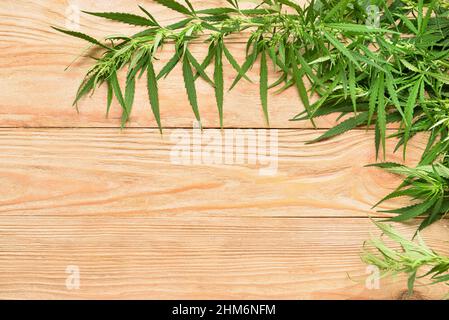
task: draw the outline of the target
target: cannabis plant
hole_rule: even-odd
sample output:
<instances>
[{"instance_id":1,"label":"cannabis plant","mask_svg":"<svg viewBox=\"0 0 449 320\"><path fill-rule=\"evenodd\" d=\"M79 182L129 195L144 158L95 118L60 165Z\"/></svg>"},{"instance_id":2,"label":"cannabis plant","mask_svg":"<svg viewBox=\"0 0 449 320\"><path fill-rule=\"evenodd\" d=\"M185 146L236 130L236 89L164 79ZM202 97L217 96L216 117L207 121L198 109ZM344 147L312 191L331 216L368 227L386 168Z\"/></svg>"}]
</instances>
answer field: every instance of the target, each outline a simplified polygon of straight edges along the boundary
<instances>
[{"instance_id":1,"label":"cannabis plant","mask_svg":"<svg viewBox=\"0 0 449 320\"><path fill-rule=\"evenodd\" d=\"M387 200L400 197L406 196L418 201L418 203L398 209L382 211L384 212L397 214L398 215L388 220L393 221L400 222L419 217L424 217L418 229L418 231L423 229L439 219L444 218L449 210L449 168L441 163L429 165L421 165L415 168L411 168L395 163L384 163L373 165L389 170L390 172L402 175L406 177L403 183L394 191L381 200L377 205Z\"/></svg>"},{"instance_id":2,"label":"cannabis plant","mask_svg":"<svg viewBox=\"0 0 449 320\"><path fill-rule=\"evenodd\" d=\"M375 222L378 227L382 231L384 236L392 240L395 244L400 246L400 249L390 246L383 239L373 238L365 243L362 258L367 264L377 266L384 275L406 273L408 276L408 285L409 293L412 293L416 279L429 279L428 284L432 284L443 283L449 286L449 257L443 256L432 250L427 246L419 234L416 237L415 241L408 240L390 225Z\"/></svg>"}]
</instances>

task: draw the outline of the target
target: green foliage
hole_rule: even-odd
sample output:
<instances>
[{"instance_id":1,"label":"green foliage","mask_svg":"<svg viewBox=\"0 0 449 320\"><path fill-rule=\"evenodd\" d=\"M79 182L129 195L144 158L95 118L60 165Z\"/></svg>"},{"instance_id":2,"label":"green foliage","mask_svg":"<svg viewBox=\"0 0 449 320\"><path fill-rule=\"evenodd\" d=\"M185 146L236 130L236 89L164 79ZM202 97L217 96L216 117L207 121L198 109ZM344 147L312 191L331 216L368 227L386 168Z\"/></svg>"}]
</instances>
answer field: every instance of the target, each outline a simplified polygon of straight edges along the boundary
<instances>
[{"instance_id":1,"label":"green foliage","mask_svg":"<svg viewBox=\"0 0 449 320\"><path fill-rule=\"evenodd\" d=\"M449 166L439 163L430 165L421 165L415 168L406 167L399 164L389 164L386 166L382 164L372 166L379 166L391 172L405 176L404 182L394 191L381 200L376 206L384 201L399 197L406 196L410 197L419 203L398 209L388 210L383 212L398 214L398 215L388 220L400 222L419 217L424 217L418 230L421 230L445 216L449 210Z\"/></svg>"},{"instance_id":2,"label":"green foliage","mask_svg":"<svg viewBox=\"0 0 449 320\"><path fill-rule=\"evenodd\" d=\"M156 24L152 21L140 16L131 14L114 12L102 13L91 12L83 11L85 13L91 15L108 19L132 25L139 26L156 26Z\"/></svg>"},{"instance_id":3,"label":"green foliage","mask_svg":"<svg viewBox=\"0 0 449 320\"><path fill-rule=\"evenodd\" d=\"M157 2L177 12L189 15L191 14L190 10L184 6L177 2L173 0L154 0Z\"/></svg>"},{"instance_id":4,"label":"green foliage","mask_svg":"<svg viewBox=\"0 0 449 320\"><path fill-rule=\"evenodd\" d=\"M222 42L219 42L215 49L215 63L214 74L215 90L215 94L220 120L220 126L223 127L223 110L224 90L223 69L223 65L222 61L223 57L223 50L224 46Z\"/></svg>"},{"instance_id":5,"label":"green foliage","mask_svg":"<svg viewBox=\"0 0 449 320\"><path fill-rule=\"evenodd\" d=\"M102 47L108 50L109 50L109 48L101 43L96 39L86 34L79 32L75 31L65 30L55 27L51 27L55 30L80 39L84 40L91 43L92 44Z\"/></svg>"},{"instance_id":6,"label":"green foliage","mask_svg":"<svg viewBox=\"0 0 449 320\"><path fill-rule=\"evenodd\" d=\"M364 246L364 251L362 255L362 260L369 265L374 265L378 267L384 275L393 275L405 272L408 276L408 281L409 295L413 292L415 280L427 278L429 284L443 283L449 286L449 257L443 256L432 250L426 245L419 234L415 237L415 241L408 240L390 225L374 222L382 232L384 236L393 241L396 245L395 247L390 246L382 239L378 239L374 238L366 242ZM399 249L396 248L399 244Z\"/></svg>"},{"instance_id":7,"label":"green foliage","mask_svg":"<svg viewBox=\"0 0 449 320\"><path fill-rule=\"evenodd\" d=\"M194 82L194 78L190 63L189 55L185 54L183 60L183 73L185 89L186 89L188 97L197 121L200 122L200 116L197 98L197 95L195 86Z\"/></svg>"},{"instance_id":8,"label":"green foliage","mask_svg":"<svg viewBox=\"0 0 449 320\"><path fill-rule=\"evenodd\" d=\"M147 79L147 86L149 97L150 102L154 117L155 117L156 121L161 132L162 132L162 127L161 123L160 114L158 94L158 88L157 81L154 69L153 63L150 58L148 62Z\"/></svg>"},{"instance_id":9,"label":"green foliage","mask_svg":"<svg viewBox=\"0 0 449 320\"><path fill-rule=\"evenodd\" d=\"M144 60L155 58L160 48L165 44L174 43L175 54L159 73L156 80L167 76L179 62L183 65L184 78L190 79L190 72L194 73L194 81L185 85L196 119L200 118L194 83L199 76L214 87L221 125L223 121L222 72L224 55L237 74L231 89L243 78L249 80L247 74L259 57L261 62L260 83L261 105L268 124L268 90L277 87L277 93L295 85L310 120L322 114L320 110L334 104L349 103L354 111L360 111L359 105L369 104L368 116L365 121L356 121L356 126L369 125L375 121L378 136L377 149L380 143L385 151L386 127L391 114L399 113L401 144L405 153L408 141L416 132L415 117L424 111L422 103L430 98L439 103L448 99L449 44L446 36L449 29L448 10L443 1L434 1L415 4L404 1L395 1L392 5L385 1L375 1L381 9L380 25L376 26L365 25L368 13L359 0L317 2L313 1L303 8L290 1L263 1L254 9L239 10L238 1L230 1L231 7L195 10L188 0L184 4L173 0L156 0L163 5L188 17L168 26L161 26L148 11L140 7L145 16L115 12L86 13L100 17L147 28L131 37L108 37L111 47L85 34L60 29L56 30L85 40L104 49L104 53L89 72L76 98L77 102L120 70L134 63L138 70L148 65ZM243 31L250 31L247 47L247 56L241 67L224 44L224 38ZM201 65L188 49L189 42L208 34L210 45L209 53ZM268 58L275 66L280 79L273 84L268 86ZM353 128L347 122L322 137L329 137ZM205 70L212 62L215 70L212 81ZM314 93L321 97L311 105L310 97ZM306 89L305 78L311 83L310 91ZM287 12L286 7L293 9L295 13Z\"/></svg>"},{"instance_id":10,"label":"green foliage","mask_svg":"<svg viewBox=\"0 0 449 320\"><path fill-rule=\"evenodd\" d=\"M268 74L268 70L266 58L266 54L263 50L261 53L261 58L260 79L260 94L263 111L267 122L268 124Z\"/></svg>"}]
</instances>

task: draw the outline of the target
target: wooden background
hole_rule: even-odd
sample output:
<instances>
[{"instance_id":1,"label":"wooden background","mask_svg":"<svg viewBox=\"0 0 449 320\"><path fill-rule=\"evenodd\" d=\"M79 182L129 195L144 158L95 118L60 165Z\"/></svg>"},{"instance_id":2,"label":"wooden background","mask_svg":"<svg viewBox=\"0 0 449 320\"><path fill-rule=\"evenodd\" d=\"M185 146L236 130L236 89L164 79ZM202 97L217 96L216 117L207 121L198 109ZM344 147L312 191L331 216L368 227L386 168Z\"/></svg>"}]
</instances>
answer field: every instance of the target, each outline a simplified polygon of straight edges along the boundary
<instances>
[{"instance_id":1,"label":"wooden background","mask_svg":"<svg viewBox=\"0 0 449 320\"><path fill-rule=\"evenodd\" d=\"M378 234L368 217L381 217L370 207L399 183L398 178L376 169L363 166L375 161L372 131L356 130L326 142L310 145L304 144L334 123L334 118L319 119L317 131L306 122L287 121L302 109L295 91L270 96L271 130L279 131L279 154L278 173L274 176L260 176L257 167L250 165L203 165L181 166L170 164L171 134L189 134L194 119L185 95L180 70L176 69L160 86L164 136L159 134L150 111L144 84L139 84L133 116L127 129L119 130L120 108L115 103L109 119L105 118L105 90L99 90L95 96L82 102L79 115L71 106L76 89L91 61L82 58L68 72L63 69L84 49L85 43L53 31L49 25L65 27L70 6L92 11L124 10L138 13L137 4L143 4L163 23L173 22L180 16L151 1L29 0L2 0L0 6L0 249L0 298L125 298L200 299L213 298L324 299L403 298L406 287L403 276L394 280L382 278L380 290L370 290L365 287L366 269L359 256L363 241ZM242 83L225 96L225 130L236 128L266 128L259 103L257 83ZM134 28L82 15L79 30L100 37L112 33L132 33ZM217 128L218 118L212 89L199 80L197 85L203 122L206 128ZM430 228L424 235L429 244L438 251L447 253L448 223L441 222ZM81 274L80 289L70 290L65 287L68 265L79 266ZM421 287L417 293L417 298L441 298L445 291L440 287ZM424 139L418 138L412 142L407 163L415 164L423 148ZM240 61L243 57L244 39L234 36L227 44ZM198 8L226 5L224 0L193 1ZM198 43L192 45L192 52L200 58L205 52L205 45ZM401 161L400 154L391 154L394 142L390 141L387 160ZM415 230L417 223L397 226L409 235ZM160 56L160 68L173 49L168 45ZM227 66L225 78L228 87L234 75ZM391 208L405 201L400 200L382 207ZM257 79L258 66L251 71L253 79Z\"/></svg>"}]
</instances>

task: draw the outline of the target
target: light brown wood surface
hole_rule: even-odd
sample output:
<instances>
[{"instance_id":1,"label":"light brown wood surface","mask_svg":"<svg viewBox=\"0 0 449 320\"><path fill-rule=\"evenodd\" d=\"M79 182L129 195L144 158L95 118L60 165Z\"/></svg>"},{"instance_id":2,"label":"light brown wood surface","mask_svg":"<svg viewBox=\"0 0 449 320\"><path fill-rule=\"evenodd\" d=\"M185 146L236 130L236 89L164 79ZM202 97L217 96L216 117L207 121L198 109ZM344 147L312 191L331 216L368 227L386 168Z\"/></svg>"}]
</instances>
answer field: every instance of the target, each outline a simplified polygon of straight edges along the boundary
<instances>
[{"instance_id":1,"label":"light brown wood surface","mask_svg":"<svg viewBox=\"0 0 449 320\"><path fill-rule=\"evenodd\" d=\"M393 281L381 280L379 290L367 290L365 284L368 269L360 262L359 251L360 244L369 237L373 226L367 219L238 217L198 217L186 215L175 218L170 216L132 215L13 216L2 222L2 251L0 269L1 297L6 298L143 298L180 299L204 298L277 299L348 299L375 298L396 299L404 296L404 278ZM81 279L79 290L67 290L65 286L67 275L65 271L68 265L79 266ZM447 250L447 245L436 235L448 231L440 224L427 231L429 244L440 250ZM419 295L424 298L441 298L444 294L444 288L418 288Z\"/></svg>"},{"instance_id":2,"label":"light brown wood surface","mask_svg":"<svg viewBox=\"0 0 449 320\"><path fill-rule=\"evenodd\" d=\"M312 129L307 122L288 122L290 118L302 109L294 89L280 96L270 95L271 129L262 133L278 135L277 173L272 176L260 175L261 164L204 164L179 165L173 163L172 152L175 147L189 147L186 139L193 136L192 126L193 116L184 93L180 70L176 70L160 87L163 124L167 129L160 135L151 116L143 83L139 87L136 106L129 129L118 129L120 113L116 104L109 120L104 117L105 97L101 89L93 98L82 101L79 114L70 106L78 84L89 63L82 59L68 72L63 71L83 47L83 43L52 31L48 25L64 26L67 6L76 2L81 9L95 11L125 10L137 13L137 4L143 4L164 23L174 22L180 16L151 1L37 1L3 0L0 6L0 234L0 298L68 298L209 299L213 298L320 299L401 299L406 289L405 279L382 279L378 291L366 288L367 269L360 259L363 241L378 233L368 217L387 217L371 209L372 205L398 185L400 178L377 169L363 167L376 161L371 131L356 130L328 141L310 145L304 144L324 132ZM218 142L205 141L211 134L223 136L237 128L248 128L241 133L252 134L253 128L265 128L256 83L242 83L225 97L225 131L205 129L201 136L209 147L220 146ZM80 30L101 37L116 30L125 33L133 32L132 28L82 15ZM206 128L219 126L212 90L198 81L200 107ZM448 222L440 222L426 231L423 236L435 250L447 254ZM420 136L411 142L406 163L415 165L424 147L425 137ZM79 266L81 276L80 289L66 289L66 267ZM441 287L418 287L417 298L441 298L446 290ZM228 47L241 60L244 39L234 36ZM401 162L401 153L393 154L394 142L390 140L386 160ZM193 1L199 7L225 6L225 1ZM418 222L396 225L409 236L415 231ZM408 202L406 198L380 206L385 210ZM318 127L325 128L335 123L332 117L318 121ZM191 49L199 57L204 54L204 45L197 43ZM161 55L161 65L170 55L168 47ZM226 72L228 86L234 74ZM251 72L256 81L258 72L257 66Z\"/></svg>"},{"instance_id":3,"label":"light brown wood surface","mask_svg":"<svg viewBox=\"0 0 449 320\"><path fill-rule=\"evenodd\" d=\"M112 214L179 216L191 215L206 217L224 216L237 217L245 216L258 217L286 216L293 217L365 217L377 214L371 209L372 205L397 186L400 180L390 174L375 168L364 168L366 164L375 162L372 134L359 130L322 143L307 145L303 144L321 133L313 130L280 130L278 134L278 161L276 174L272 176L260 175L260 169L269 166L260 164L250 165L245 157L245 164L204 164L179 165L172 163L171 152L176 145L188 148L192 140L177 142L177 135L192 139L193 131L180 129L166 130L163 137L154 129L86 129L0 129L0 140L1 160L3 175L1 185L10 187L3 190L0 211L1 216L22 214L29 215L103 215ZM410 149L411 155L419 155L423 145L419 140L413 140ZM387 159L396 162L401 162L401 153ZM204 130L203 137L207 137L213 131L220 134L219 130ZM388 202L390 208L401 203ZM417 158L409 157L410 164Z\"/></svg>"}]
</instances>

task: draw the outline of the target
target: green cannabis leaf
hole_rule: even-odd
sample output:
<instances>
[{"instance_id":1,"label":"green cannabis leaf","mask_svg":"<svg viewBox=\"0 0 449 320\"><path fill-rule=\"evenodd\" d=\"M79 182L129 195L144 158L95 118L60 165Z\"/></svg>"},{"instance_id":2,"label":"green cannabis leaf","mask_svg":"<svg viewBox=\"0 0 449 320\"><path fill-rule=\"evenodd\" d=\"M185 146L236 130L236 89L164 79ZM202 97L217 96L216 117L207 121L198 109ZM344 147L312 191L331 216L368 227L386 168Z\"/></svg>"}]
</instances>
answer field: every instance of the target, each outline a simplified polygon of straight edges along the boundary
<instances>
[{"instance_id":1,"label":"green cannabis leaf","mask_svg":"<svg viewBox=\"0 0 449 320\"><path fill-rule=\"evenodd\" d=\"M214 74L215 90L215 94L220 120L220 125L223 129L223 110L224 90L223 69L223 65L222 61L223 57L223 50L224 46L222 42L219 42L215 49L215 63Z\"/></svg>"},{"instance_id":2,"label":"green cannabis leaf","mask_svg":"<svg viewBox=\"0 0 449 320\"><path fill-rule=\"evenodd\" d=\"M189 57L189 55L184 55L183 62L183 70L184 84L187 92L188 98L192 107L192 109L198 122L201 122L200 117L199 109L197 99L197 95L195 86L194 81L194 76L191 67Z\"/></svg>"},{"instance_id":3,"label":"green cannabis leaf","mask_svg":"<svg viewBox=\"0 0 449 320\"><path fill-rule=\"evenodd\" d=\"M150 58L148 62L147 79L148 85L147 85L149 97L150 102L154 117L155 117L156 121L161 132L162 132L162 127L161 123L159 106L158 89L157 80L154 69L153 63Z\"/></svg>"},{"instance_id":4,"label":"green cannabis leaf","mask_svg":"<svg viewBox=\"0 0 449 320\"><path fill-rule=\"evenodd\" d=\"M139 26L157 26L157 24L153 21L137 15L125 13L112 12L108 13L81 11L87 14L112 20L132 25Z\"/></svg>"}]
</instances>

